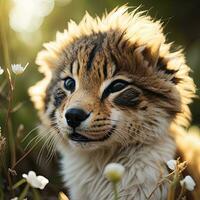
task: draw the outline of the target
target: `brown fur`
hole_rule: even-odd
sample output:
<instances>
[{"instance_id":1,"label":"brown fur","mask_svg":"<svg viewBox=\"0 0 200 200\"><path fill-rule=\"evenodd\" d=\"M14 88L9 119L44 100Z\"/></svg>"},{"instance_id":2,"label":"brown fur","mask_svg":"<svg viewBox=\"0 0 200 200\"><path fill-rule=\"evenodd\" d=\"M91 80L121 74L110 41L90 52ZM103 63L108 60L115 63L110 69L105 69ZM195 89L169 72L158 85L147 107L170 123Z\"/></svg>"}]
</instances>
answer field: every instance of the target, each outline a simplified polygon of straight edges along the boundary
<instances>
[{"instance_id":1,"label":"brown fur","mask_svg":"<svg viewBox=\"0 0 200 200\"><path fill-rule=\"evenodd\" d=\"M187 154L191 147L187 145L187 140L180 138L187 138L186 134L181 127L189 127L190 113L188 106L195 92L195 87L192 79L189 75L190 69L186 64L182 51L171 51L171 44L166 43L162 28L159 21L154 22L150 17L144 16L142 12L136 12L128 13L126 6L114 10L101 19L97 18L93 19L87 13L78 26L71 21L64 33L58 33L56 41L43 45L46 49L39 53L37 59L37 64L40 65L40 71L45 75L44 79L35 86L30 89L30 93L44 125L48 127L52 127L52 120L55 121L60 132L64 132L62 113L71 107L76 106L83 108L87 111L94 113L87 130L82 130L81 134L94 139L104 137L112 126L111 115L111 108L123 113L124 121L119 121L117 127L116 136L113 140L115 144L122 146L132 144L140 143L149 145L165 137L162 133L168 130L175 139L180 150L184 154L184 158L188 160ZM129 92L118 94L109 95L106 100L102 100L103 91L106 87L106 80L114 80L115 77L120 77L131 82L129 88ZM78 85L77 90L72 94L66 93L60 80L68 75L75 77ZM57 88L61 88L59 95L65 94L59 99L58 106L52 106L55 99L55 92L59 93ZM112 143L108 141L95 145L95 148L104 148ZM133 103L128 105L124 101L122 105L123 98L129 102L134 99ZM200 184L199 177L195 172L193 175ZM191 164L199 166L198 161L194 163L192 158ZM199 191L198 186L194 195ZM128 133L119 135L119 132ZM134 120L134 124L130 122Z\"/></svg>"}]
</instances>

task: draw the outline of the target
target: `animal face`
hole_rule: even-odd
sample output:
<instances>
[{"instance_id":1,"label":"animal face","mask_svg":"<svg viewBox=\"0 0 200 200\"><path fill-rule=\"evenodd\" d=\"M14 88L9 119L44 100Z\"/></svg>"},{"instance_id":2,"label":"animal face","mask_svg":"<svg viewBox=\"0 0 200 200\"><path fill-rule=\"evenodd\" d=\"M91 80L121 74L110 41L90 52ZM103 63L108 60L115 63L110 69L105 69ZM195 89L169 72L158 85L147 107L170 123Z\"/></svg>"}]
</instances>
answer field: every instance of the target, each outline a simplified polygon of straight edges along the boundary
<instances>
[{"instance_id":1,"label":"animal face","mask_svg":"<svg viewBox=\"0 0 200 200\"><path fill-rule=\"evenodd\" d=\"M43 95L39 94L43 105L40 109L41 117L44 124L48 127L53 128L58 136L67 141L70 145L82 148L90 149L117 144L117 145L124 146L134 143L153 143L160 138L164 137L170 127L170 123L177 118L177 113L181 114L182 118L186 119L187 101L193 95L193 83L188 74L188 69L180 53L173 54L169 52L169 45L164 43L160 25L147 18L127 13L127 8L123 7L114 11L100 21L87 16L87 20L83 20L79 25L74 25L76 31L72 31L59 36L56 42L47 45L48 50L39 54L38 62L42 67L47 66L50 76L46 82L46 86ZM188 83L189 88L186 92L181 85L184 80ZM113 21L112 26L108 21ZM146 35L147 31L149 31L149 36ZM86 34L82 29L87 30Z\"/></svg>"}]
</instances>

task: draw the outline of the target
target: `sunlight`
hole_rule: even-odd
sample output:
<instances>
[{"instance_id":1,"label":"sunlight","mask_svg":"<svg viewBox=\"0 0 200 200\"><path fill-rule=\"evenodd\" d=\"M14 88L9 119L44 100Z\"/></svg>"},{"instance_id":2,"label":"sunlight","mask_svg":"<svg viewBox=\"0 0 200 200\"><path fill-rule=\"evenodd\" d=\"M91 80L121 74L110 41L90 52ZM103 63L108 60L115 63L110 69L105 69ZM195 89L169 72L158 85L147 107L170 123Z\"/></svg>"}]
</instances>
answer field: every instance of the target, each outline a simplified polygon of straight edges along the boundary
<instances>
[{"instance_id":1,"label":"sunlight","mask_svg":"<svg viewBox=\"0 0 200 200\"><path fill-rule=\"evenodd\" d=\"M34 32L38 30L42 24L43 22L44 17L50 14L54 7L54 0L13 0L13 7L11 11L10 10L9 19L10 25L13 30L17 32Z\"/></svg>"}]
</instances>

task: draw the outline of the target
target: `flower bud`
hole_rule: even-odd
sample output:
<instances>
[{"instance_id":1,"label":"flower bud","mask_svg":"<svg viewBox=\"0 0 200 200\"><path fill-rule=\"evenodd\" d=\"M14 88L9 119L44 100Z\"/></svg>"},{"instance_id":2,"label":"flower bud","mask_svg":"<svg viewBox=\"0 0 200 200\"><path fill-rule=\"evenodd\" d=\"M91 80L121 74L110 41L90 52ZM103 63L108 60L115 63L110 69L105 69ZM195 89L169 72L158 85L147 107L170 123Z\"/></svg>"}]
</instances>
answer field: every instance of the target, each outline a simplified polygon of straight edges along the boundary
<instances>
[{"instance_id":1,"label":"flower bud","mask_svg":"<svg viewBox=\"0 0 200 200\"><path fill-rule=\"evenodd\" d=\"M115 183L119 182L122 178L123 175L125 171L125 169L121 164L115 163L111 163L107 165L104 170L104 174L106 178L110 181Z\"/></svg>"},{"instance_id":2,"label":"flower bud","mask_svg":"<svg viewBox=\"0 0 200 200\"><path fill-rule=\"evenodd\" d=\"M191 176L187 176L182 180L180 182L181 186L184 186L187 190L192 191L193 191L196 184Z\"/></svg>"},{"instance_id":3,"label":"flower bud","mask_svg":"<svg viewBox=\"0 0 200 200\"><path fill-rule=\"evenodd\" d=\"M168 162L167 160L167 165L169 169L174 170L176 169L177 161L175 160L169 160Z\"/></svg>"},{"instance_id":4,"label":"flower bud","mask_svg":"<svg viewBox=\"0 0 200 200\"><path fill-rule=\"evenodd\" d=\"M4 71L0 65L0 74L1 76L4 72Z\"/></svg>"}]
</instances>

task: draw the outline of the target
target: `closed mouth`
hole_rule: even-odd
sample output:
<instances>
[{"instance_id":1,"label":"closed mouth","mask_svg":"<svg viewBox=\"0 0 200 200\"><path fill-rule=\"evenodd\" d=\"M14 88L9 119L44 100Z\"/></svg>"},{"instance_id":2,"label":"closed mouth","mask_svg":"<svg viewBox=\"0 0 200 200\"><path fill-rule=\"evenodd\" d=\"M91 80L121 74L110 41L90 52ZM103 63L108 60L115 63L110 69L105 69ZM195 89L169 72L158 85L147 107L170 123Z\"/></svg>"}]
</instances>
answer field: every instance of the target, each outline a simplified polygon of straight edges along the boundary
<instances>
[{"instance_id":1,"label":"closed mouth","mask_svg":"<svg viewBox=\"0 0 200 200\"><path fill-rule=\"evenodd\" d=\"M108 131L106 135L104 137L97 139L95 139L89 138L76 132L77 131L73 131L73 133L71 134L69 134L69 139L70 139L77 142L99 142L107 140L112 134L114 129L114 127L109 131Z\"/></svg>"}]
</instances>

